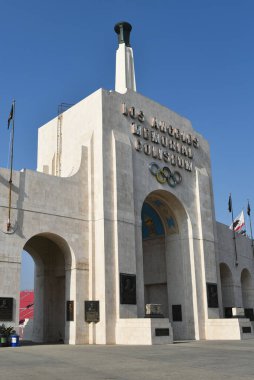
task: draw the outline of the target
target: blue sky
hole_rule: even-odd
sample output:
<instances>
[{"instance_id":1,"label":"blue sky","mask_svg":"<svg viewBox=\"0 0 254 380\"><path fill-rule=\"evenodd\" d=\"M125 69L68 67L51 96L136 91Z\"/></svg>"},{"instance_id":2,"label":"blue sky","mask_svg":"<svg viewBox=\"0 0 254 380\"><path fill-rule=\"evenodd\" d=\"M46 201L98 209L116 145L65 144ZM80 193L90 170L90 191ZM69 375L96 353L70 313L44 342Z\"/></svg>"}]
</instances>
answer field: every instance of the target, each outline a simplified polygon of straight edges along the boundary
<instances>
[{"instance_id":1,"label":"blue sky","mask_svg":"<svg viewBox=\"0 0 254 380\"><path fill-rule=\"evenodd\" d=\"M217 220L229 225L230 216L227 210L228 193L232 192L235 215L245 206L248 197L254 211L253 144L254 138L254 42L254 1L250 0L95 0L61 0L27 1L13 0L9 2L0 0L0 167L7 167L8 160L9 134L7 130L7 121L12 99L16 98L16 131L14 167L18 170L25 168L36 169L37 139L37 128L57 115L57 106L63 102L76 103L98 88L114 89L115 57L117 38L113 30L114 24L124 19L132 24L131 42L134 52L137 88L139 92L190 119L195 130L202 134L210 143L216 216Z\"/></svg>"}]
</instances>

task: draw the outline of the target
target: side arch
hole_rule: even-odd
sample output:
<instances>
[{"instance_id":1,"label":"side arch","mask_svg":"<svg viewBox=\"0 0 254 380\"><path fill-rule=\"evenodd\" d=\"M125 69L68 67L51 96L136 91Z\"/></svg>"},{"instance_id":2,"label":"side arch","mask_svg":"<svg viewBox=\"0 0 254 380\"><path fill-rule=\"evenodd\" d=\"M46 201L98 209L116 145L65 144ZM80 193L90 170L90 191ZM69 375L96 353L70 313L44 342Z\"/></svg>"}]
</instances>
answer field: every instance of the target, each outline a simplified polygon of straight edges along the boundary
<instances>
[{"instance_id":1,"label":"side arch","mask_svg":"<svg viewBox=\"0 0 254 380\"><path fill-rule=\"evenodd\" d=\"M234 286L232 273L229 267L226 263L220 263L220 273L221 285L222 299L223 311L224 317L230 317L232 308L233 307L235 306Z\"/></svg>"},{"instance_id":2,"label":"side arch","mask_svg":"<svg viewBox=\"0 0 254 380\"><path fill-rule=\"evenodd\" d=\"M59 343L68 342L69 334L69 326L66 320L66 300L68 300L70 295L70 281L71 283L70 269L73 265L74 256L71 248L65 239L58 235L47 232L33 235L24 245L24 250L30 254L34 260L35 264L34 291L35 295L34 310L33 341L38 342Z\"/></svg>"},{"instance_id":3,"label":"side arch","mask_svg":"<svg viewBox=\"0 0 254 380\"><path fill-rule=\"evenodd\" d=\"M253 282L251 274L247 268L244 268L241 273L241 280L242 300L242 307L246 309L253 309L254 303L253 304L254 298L253 300L254 293L253 286Z\"/></svg>"},{"instance_id":4,"label":"side arch","mask_svg":"<svg viewBox=\"0 0 254 380\"><path fill-rule=\"evenodd\" d=\"M64 256L66 269L68 266L68 268L75 267L75 262L76 262L74 253L72 248L65 238L60 236L60 235L50 232L41 232L36 234L35 234L28 239L24 246L25 251L26 250L31 250L31 254L29 251L32 257L34 254L34 260L39 259L38 254L37 254L35 249L34 248L34 240L38 237L44 238L49 240L56 244L62 252Z\"/></svg>"}]
</instances>

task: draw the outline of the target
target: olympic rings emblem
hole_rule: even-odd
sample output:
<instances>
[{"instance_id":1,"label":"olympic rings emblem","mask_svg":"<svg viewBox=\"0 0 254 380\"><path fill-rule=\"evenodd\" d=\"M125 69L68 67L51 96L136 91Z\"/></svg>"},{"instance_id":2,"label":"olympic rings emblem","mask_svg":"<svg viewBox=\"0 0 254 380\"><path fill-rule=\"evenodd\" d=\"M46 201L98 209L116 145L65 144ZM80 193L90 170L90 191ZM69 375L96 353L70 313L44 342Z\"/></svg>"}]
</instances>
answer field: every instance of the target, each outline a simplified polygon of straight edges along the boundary
<instances>
[{"instance_id":1,"label":"olympic rings emblem","mask_svg":"<svg viewBox=\"0 0 254 380\"><path fill-rule=\"evenodd\" d=\"M181 174L177 171L173 172L167 167L166 166L161 169L155 162L151 162L149 166L149 169L152 175L156 177L157 181L162 184L166 183L167 182L170 187L174 187L182 182L182 178Z\"/></svg>"}]
</instances>

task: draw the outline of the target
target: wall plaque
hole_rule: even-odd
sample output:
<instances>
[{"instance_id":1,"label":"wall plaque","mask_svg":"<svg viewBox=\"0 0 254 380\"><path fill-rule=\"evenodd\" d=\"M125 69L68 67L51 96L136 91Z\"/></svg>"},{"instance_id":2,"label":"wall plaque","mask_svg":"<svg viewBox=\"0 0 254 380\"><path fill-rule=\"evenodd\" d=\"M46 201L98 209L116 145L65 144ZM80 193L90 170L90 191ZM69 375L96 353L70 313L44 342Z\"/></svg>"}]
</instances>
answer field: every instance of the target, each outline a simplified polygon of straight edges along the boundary
<instances>
[{"instance_id":1,"label":"wall plaque","mask_svg":"<svg viewBox=\"0 0 254 380\"><path fill-rule=\"evenodd\" d=\"M225 307L224 310L224 314L225 318L231 318L233 317L232 308L233 307Z\"/></svg>"},{"instance_id":2,"label":"wall plaque","mask_svg":"<svg viewBox=\"0 0 254 380\"><path fill-rule=\"evenodd\" d=\"M66 301L66 320L69 321L74 321L74 301Z\"/></svg>"},{"instance_id":3,"label":"wall plaque","mask_svg":"<svg viewBox=\"0 0 254 380\"><path fill-rule=\"evenodd\" d=\"M160 304L146 304L146 314L145 316L149 318L162 318L164 317L162 313L162 305Z\"/></svg>"},{"instance_id":4,"label":"wall plaque","mask_svg":"<svg viewBox=\"0 0 254 380\"><path fill-rule=\"evenodd\" d=\"M93 322L95 323L99 322L100 318L99 309L99 301L85 301L85 321L89 323Z\"/></svg>"},{"instance_id":5,"label":"wall plaque","mask_svg":"<svg viewBox=\"0 0 254 380\"><path fill-rule=\"evenodd\" d=\"M218 301L217 284L215 283L207 283L207 295L208 307L211 308L218 308Z\"/></svg>"},{"instance_id":6,"label":"wall plaque","mask_svg":"<svg viewBox=\"0 0 254 380\"><path fill-rule=\"evenodd\" d=\"M182 312L181 305L172 305L172 313L173 321L182 321Z\"/></svg>"},{"instance_id":7,"label":"wall plaque","mask_svg":"<svg viewBox=\"0 0 254 380\"><path fill-rule=\"evenodd\" d=\"M245 314L245 317L250 319L250 321L254 321L254 313L252 308L245 308L244 310Z\"/></svg>"},{"instance_id":8,"label":"wall plaque","mask_svg":"<svg viewBox=\"0 0 254 380\"><path fill-rule=\"evenodd\" d=\"M251 333L252 331L251 332L251 327L249 326L246 326L242 327L242 333Z\"/></svg>"},{"instance_id":9,"label":"wall plaque","mask_svg":"<svg viewBox=\"0 0 254 380\"><path fill-rule=\"evenodd\" d=\"M136 303L136 275L121 273L120 274L120 303L123 304L131 304L135 305Z\"/></svg>"},{"instance_id":10,"label":"wall plaque","mask_svg":"<svg viewBox=\"0 0 254 380\"><path fill-rule=\"evenodd\" d=\"M169 328L156 328L155 331L155 336L169 336Z\"/></svg>"},{"instance_id":11,"label":"wall plaque","mask_svg":"<svg viewBox=\"0 0 254 380\"><path fill-rule=\"evenodd\" d=\"M0 297L0 321L12 321L13 319L13 298L7 297Z\"/></svg>"}]
</instances>

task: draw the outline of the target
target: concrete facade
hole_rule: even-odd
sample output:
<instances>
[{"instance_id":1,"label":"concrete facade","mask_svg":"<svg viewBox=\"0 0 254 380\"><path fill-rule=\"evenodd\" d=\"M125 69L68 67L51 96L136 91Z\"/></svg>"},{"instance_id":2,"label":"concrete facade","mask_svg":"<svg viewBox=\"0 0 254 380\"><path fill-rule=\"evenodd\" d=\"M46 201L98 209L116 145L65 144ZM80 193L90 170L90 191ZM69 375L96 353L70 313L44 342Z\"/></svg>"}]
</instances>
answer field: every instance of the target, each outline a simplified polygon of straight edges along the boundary
<instances>
[{"instance_id":1,"label":"concrete facade","mask_svg":"<svg viewBox=\"0 0 254 380\"><path fill-rule=\"evenodd\" d=\"M0 169L0 272L0 297L12 297L14 301L13 323L18 324L20 270L22 249L28 251L36 263L35 288L35 308L33 340L51 342L62 341L73 344L159 344L170 343L174 340L225 339L240 339L253 337L251 321L247 318L224 319L226 310L237 308L254 309L253 254L250 239L237 235L238 266L236 265L232 231L215 220L209 146L207 141L193 129L189 120L136 92L134 66L125 76L131 75L132 89L108 91L100 89L66 111L61 116L61 133L59 138L59 116L39 129L38 140L38 163L37 172L26 170L14 173L11 221L12 229L7 233L8 184L9 172L5 169ZM84 301L99 301L99 322L85 322ZM161 304L163 313L159 318L148 318L145 312L145 304ZM122 42L118 52L117 72L121 71L124 47L129 60L130 48ZM74 311L72 321L66 321L66 301L73 301ZM135 293L135 301L123 301L124 297ZM126 288L121 288L121 278L125 280ZM132 278L134 282L131 289L127 285ZM61 178L59 174L59 161L61 161Z\"/></svg>"}]
</instances>

